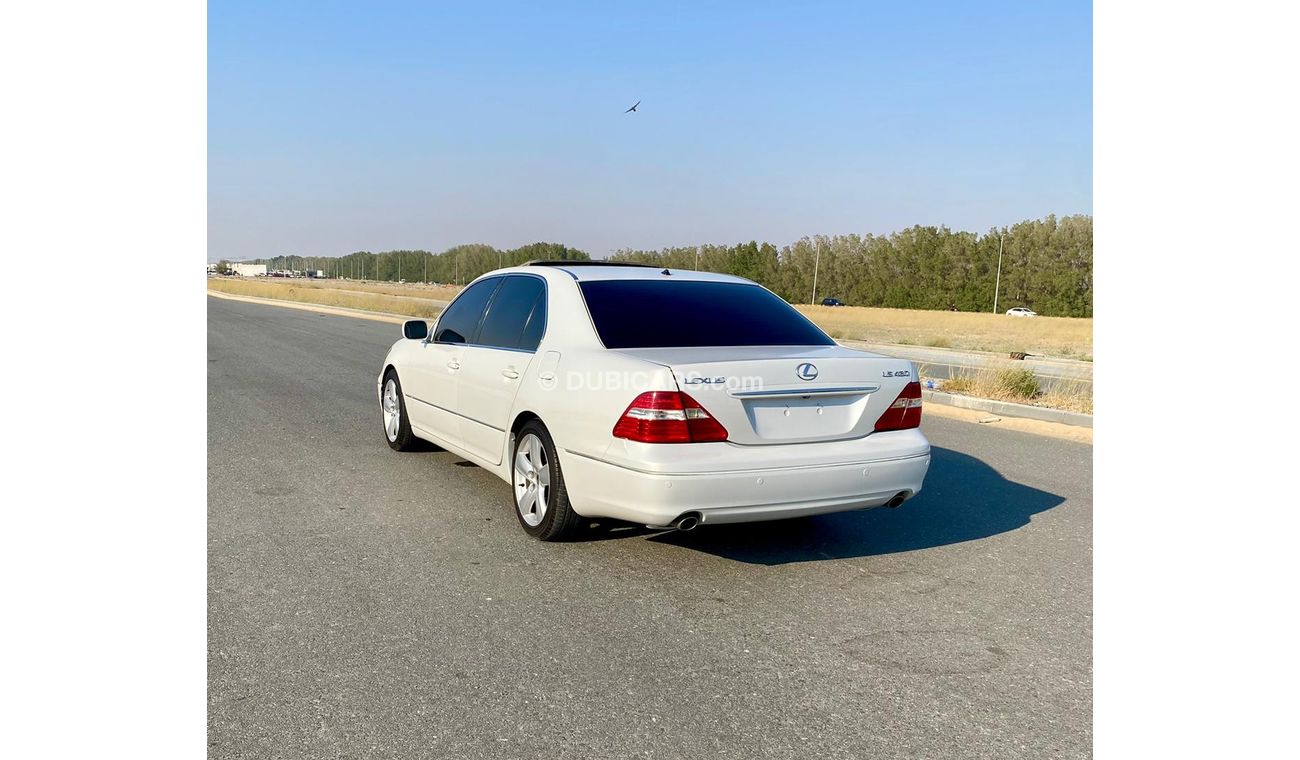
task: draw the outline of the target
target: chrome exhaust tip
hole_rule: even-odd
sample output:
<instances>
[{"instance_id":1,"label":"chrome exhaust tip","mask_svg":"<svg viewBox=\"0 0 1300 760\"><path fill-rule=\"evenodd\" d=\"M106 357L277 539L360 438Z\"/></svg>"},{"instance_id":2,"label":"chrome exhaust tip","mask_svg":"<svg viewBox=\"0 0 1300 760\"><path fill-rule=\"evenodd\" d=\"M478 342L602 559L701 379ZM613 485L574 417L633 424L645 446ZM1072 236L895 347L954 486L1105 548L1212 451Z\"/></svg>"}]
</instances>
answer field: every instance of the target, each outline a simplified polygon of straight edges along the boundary
<instances>
[{"instance_id":1,"label":"chrome exhaust tip","mask_svg":"<svg viewBox=\"0 0 1300 760\"><path fill-rule=\"evenodd\" d=\"M682 532L691 531L699 525L700 521L700 515L695 512L689 512L677 518L670 526L675 529Z\"/></svg>"},{"instance_id":2,"label":"chrome exhaust tip","mask_svg":"<svg viewBox=\"0 0 1300 760\"><path fill-rule=\"evenodd\" d=\"M890 508L896 508L905 502L908 497L908 492L900 492L887 502L886 506Z\"/></svg>"}]
</instances>

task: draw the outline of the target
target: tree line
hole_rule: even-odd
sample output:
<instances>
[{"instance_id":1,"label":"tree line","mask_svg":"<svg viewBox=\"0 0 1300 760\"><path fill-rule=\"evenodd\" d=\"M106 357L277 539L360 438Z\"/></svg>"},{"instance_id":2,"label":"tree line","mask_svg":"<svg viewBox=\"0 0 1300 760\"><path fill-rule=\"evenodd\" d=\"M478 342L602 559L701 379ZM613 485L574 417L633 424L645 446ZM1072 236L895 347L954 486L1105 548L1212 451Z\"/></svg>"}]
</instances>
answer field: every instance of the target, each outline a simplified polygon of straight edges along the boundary
<instances>
[{"instance_id":1,"label":"tree line","mask_svg":"<svg viewBox=\"0 0 1300 760\"><path fill-rule=\"evenodd\" d=\"M1029 220L981 234L920 225L887 235L845 235L808 237L780 248L768 243L749 242L736 245L666 248L658 251L620 250L609 258L681 269L696 269L733 274L759 282L792 303L811 303L816 278L816 302L831 296L849 305L918 309L956 309L962 311L991 311L996 287L998 311L1024 305L1045 316L1092 317L1092 217L1084 215ZM997 274L1000 245L1003 249L1000 282Z\"/></svg>"},{"instance_id":2,"label":"tree line","mask_svg":"<svg viewBox=\"0 0 1300 760\"><path fill-rule=\"evenodd\" d=\"M288 255L240 261L242 263L265 264L269 270L315 270L323 272L325 277L387 281L427 282L465 284L484 273L501 267L516 266L531 260L591 260L588 253L557 243L539 242L504 251L485 244L467 244L455 246L440 253L418 250L398 250L378 252L360 251L337 257ZM225 270L231 261L223 260L217 264L219 270Z\"/></svg>"},{"instance_id":3,"label":"tree line","mask_svg":"<svg viewBox=\"0 0 1300 760\"><path fill-rule=\"evenodd\" d=\"M992 310L1001 246L1001 275L997 285L998 311L1024 305L1044 315L1092 317L1092 217L1087 215L1049 216L979 233L918 225L887 235L844 235L807 237L781 248L766 242L665 248L657 251L622 249L608 258L676 269L696 269L737 275L759 282L794 304L811 302L816 278L816 301L832 296L849 305L920 309ZM556 243L538 243L503 251L484 244L459 245L441 253L418 251L358 252L336 258L291 256L257 260L272 269L319 269L329 277L437 282L463 284L488 271L537 259L590 260L588 253Z\"/></svg>"}]
</instances>

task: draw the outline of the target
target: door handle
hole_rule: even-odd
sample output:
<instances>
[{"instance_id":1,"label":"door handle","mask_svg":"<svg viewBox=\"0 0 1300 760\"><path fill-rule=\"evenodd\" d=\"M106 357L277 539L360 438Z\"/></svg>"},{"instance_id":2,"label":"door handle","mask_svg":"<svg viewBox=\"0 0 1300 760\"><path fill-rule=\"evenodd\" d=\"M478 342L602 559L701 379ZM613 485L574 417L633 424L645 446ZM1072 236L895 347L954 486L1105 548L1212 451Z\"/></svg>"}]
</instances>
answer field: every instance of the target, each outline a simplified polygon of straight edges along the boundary
<instances>
[{"instance_id":1,"label":"door handle","mask_svg":"<svg viewBox=\"0 0 1300 760\"><path fill-rule=\"evenodd\" d=\"M505 377L509 379L515 379L519 377L519 373L515 369L511 368L507 368L502 370L501 374Z\"/></svg>"},{"instance_id":2,"label":"door handle","mask_svg":"<svg viewBox=\"0 0 1300 760\"><path fill-rule=\"evenodd\" d=\"M457 370L461 367L459 361L453 359L448 361L446 366L452 370Z\"/></svg>"}]
</instances>

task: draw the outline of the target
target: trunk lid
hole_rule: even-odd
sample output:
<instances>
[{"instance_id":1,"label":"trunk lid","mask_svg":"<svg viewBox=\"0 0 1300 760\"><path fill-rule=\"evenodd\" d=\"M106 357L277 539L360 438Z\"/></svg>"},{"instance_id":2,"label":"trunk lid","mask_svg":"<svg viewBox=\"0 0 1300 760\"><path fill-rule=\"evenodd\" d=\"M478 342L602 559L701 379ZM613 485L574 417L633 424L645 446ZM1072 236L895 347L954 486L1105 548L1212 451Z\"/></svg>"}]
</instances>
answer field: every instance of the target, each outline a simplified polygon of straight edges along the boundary
<instances>
[{"instance_id":1,"label":"trunk lid","mask_svg":"<svg viewBox=\"0 0 1300 760\"><path fill-rule=\"evenodd\" d=\"M877 420L894 401L907 383L917 379L915 366L909 361L838 346L759 346L751 347L654 348L618 350L622 354L669 367L680 389L692 397L727 429L729 442L748 445L781 444L842 440L870 435Z\"/></svg>"}]
</instances>

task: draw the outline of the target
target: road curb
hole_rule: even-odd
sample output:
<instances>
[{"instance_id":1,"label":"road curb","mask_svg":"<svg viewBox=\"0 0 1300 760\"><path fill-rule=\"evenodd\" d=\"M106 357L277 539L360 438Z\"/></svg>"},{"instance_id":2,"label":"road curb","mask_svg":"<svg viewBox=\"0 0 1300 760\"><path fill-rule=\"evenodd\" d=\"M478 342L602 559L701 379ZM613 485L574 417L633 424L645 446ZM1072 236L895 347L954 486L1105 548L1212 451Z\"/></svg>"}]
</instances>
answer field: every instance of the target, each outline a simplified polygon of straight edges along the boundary
<instances>
[{"instance_id":1,"label":"road curb","mask_svg":"<svg viewBox=\"0 0 1300 760\"><path fill-rule=\"evenodd\" d=\"M206 291L209 296L223 299L309 311L337 316L343 316L397 324L414 319L422 318L404 315L305 302L233 294L210 289Z\"/></svg>"},{"instance_id":2,"label":"road curb","mask_svg":"<svg viewBox=\"0 0 1300 760\"><path fill-rule=\"evenodd\" d=\"M993 400L923 389L922 396L924 401L929 402L990 413L1001 416L1016 417L1089 428L1093 428L1093 415L1078 413L1023 404Z\"/></svg>"}]
</instances>

